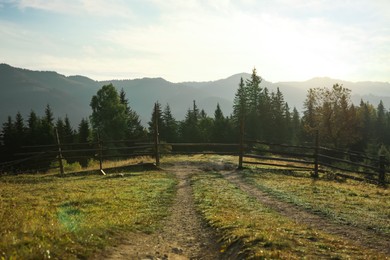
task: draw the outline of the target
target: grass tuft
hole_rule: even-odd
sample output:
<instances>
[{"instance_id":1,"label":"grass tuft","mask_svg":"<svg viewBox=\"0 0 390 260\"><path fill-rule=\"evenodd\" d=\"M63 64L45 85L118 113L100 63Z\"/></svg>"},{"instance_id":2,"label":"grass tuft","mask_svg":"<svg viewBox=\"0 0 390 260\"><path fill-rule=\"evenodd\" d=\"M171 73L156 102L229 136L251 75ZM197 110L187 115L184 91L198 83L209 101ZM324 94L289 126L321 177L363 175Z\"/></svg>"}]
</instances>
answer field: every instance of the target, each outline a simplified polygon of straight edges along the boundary
<instances>
[{"instance_id":1,"label":"grass tuft","mask_svg":"<svg viewBox=\"0 0 390 260\"><path fill-rule=\"evenodd\" d=\"M112 244L119 239L123 233L133 231L152 232L161 227L161 220L167 216L175 190L176 181L173 175L155 171L126 173L120 178L109 178L112 176L86 175L75 175L60 179L57 175L29 175L7 176L0 177L0 258L10 259L14 258L31 259L58 258L86 258Z\"/></svg>"}]
</instances>

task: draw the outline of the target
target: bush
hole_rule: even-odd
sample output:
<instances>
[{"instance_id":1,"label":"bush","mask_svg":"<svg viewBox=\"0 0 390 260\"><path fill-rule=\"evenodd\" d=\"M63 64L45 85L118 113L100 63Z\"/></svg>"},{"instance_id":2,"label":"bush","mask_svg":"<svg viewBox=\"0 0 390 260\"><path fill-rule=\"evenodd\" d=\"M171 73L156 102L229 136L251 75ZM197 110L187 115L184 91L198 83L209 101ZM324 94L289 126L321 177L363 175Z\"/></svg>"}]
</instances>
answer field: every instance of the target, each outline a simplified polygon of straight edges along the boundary
<instances>
[{"instance_id":1,"label":"bush","mask_svg":"<svg viewBox=\"0 0 390 260\"><path fill-rule=\"evenodd\" d=\"M64 167L64 172L74 172L81 171L82 167L79 162L69 163L64 159L62 159L63 169ZM57 159L50 164L50 168L59 168L59 162Z\"/></svg>"}]
</instances>

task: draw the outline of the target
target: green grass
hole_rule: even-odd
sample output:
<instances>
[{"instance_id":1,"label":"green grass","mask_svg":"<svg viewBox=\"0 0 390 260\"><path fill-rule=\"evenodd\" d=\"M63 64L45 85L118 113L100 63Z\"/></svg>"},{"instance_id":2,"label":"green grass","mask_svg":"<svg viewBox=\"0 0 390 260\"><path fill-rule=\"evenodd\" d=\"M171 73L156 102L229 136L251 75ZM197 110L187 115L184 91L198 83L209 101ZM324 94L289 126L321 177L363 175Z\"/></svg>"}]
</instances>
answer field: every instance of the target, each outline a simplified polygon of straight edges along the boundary
<instances>
[{"instance_id":1,"label":"green grass","mask_svg":"<svg viewBox=\"0 0 390 260\"><path fill-rule=\"evenodd\" d=\"M311 179L309 174L285 174L285 171L264 169L245 170L243 174L248 181L254 184L260 189L284 201L289 202L327 217L337 222L350 224L369 229L373 229L381 233L390 234L390 190L367 183L351 180L340 182L333 180L327 180L325 175L324 177L316 180Z\"/></svg>"},{"instance_id":2,"label":"green grass","mask_svg":"<svg viewBox=\"0 0 390 260\"><path fill-rule=\"evenodd\" d=\"M121 175L111 174L106 176L96 175L71 175L61 178L56 175L30 175L4 176L0 177L0 259L4 258L31 259L56 258L70 259L88 257L117 241L126 232L134 231L153 232L160 227L162 219L167 216L175 190L176 181L172 175L163 172L150 171L141 173L132 173L126 172Z\"/></svg>"},{"instance_id":3,"label":"green grass","mask_svg":"<svg viewBox=\"0 0 390 260\"><path fill-rule=\"evenodd\" d=\"M349 244L339 237L321 232L299 224L269 209L215 173L204 173L193 178L192 183L198 209L209 224L221 232L223 245L221 252L234 250L239 248L241 255L247 258L264 259L299 259L303 258L316 259L320 258L333 259L351 259L383 258L385 257Z\"/></svg>"}]
</instances>

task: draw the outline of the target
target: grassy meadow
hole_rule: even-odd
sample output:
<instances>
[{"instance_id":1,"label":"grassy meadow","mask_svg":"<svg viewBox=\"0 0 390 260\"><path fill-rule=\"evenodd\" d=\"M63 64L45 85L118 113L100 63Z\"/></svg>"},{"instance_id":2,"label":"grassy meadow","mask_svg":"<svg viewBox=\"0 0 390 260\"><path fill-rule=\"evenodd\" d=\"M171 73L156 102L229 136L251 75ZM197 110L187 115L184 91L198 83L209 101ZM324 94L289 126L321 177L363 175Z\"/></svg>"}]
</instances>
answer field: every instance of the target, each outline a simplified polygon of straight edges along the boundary
<instances>
[{"instance_id":1,"label":"grassy meadow","mask_svg":"<svg viewBox=\"0 0 390 260\"><path fill-rule=\"evenodd\" d=\"M358 181L350 180L338 180L330 179L325 175L315 180L310 177L310 173L285 171L281 170L272 170L264 168L252 168L252 170L247 170L243 171L243 175L247 181L255 185L261 190L270 194L281 200L291 203L326 217L336 222L358 226L368 229L372 229L378 232L389 235L390 233L390 190L376 185Z\"/></svg>"},{"instance_id":2,"label":"grassy meadow","mask_svg":"<svg viewBox=\"0 0 390 260\"><path fill-rule=\"evenodd\" d=\"M148 171L144 172L124 172L104 176L92 174L72 174L61 177L51 174L20 175L14 176L0 176L0 259L39 259L60 258L64 259L87 258L98 251L116 242L123 233L131 231L152 232L159 227L163 218L167 216L169 207L175 192L176 181L172 175L159 171Z\"/></svg>"},{"instance_id":3,"label":"grassy meadow","mask_svg":"<svg viewBox=\"0 0 390 260\"><path fill-rule=\"evenodd\" d=\"M351 245L339 237L332 235L298 224L263 205L230 183L217 173L210 172L193 178L192 182L197 206L207 222L221 233L223 245L221 252L232 250L236 247L240 250L241 257L257 259L300 259L304 258L313 259L382 259L386 256Z\"/></svg>"},{"instance_id":4,"label":"grassy meadow","mask_svg":"<svg viewBox=\"0 0 390 260\"><path fill-rule=\"evenodd\" d=\"M0 259L44 259L55 258L68 259L91 258L106 248L119 243L124 236L130 232L152 233L161 228L162 220L168 216L176 191L177 179L168 171L145 170L141 171L119 168L104 176L97 173L98 163L92 161L88 168L79 173L68 173L63 177L59 177L58 173L8 175L0 176ZM196 206L201 215L216 231L221 238L221 253L231 253L257 259L316 259L320 258L333 259L382 259L389 257L351 244L340 238L295 222L268 208L226 180L219 174L217 170L232 170L237 162L237 156L196 155L192 156L163 156L162 167L166 169L174 163L193 164L202 168L191 180ZM386 235L390 234L390 211L389 190L375 185L349 180L336 181L323 176L316 180L312 180L309 173L250 166L240 173L244 180L254 185L259 189L283 201L295 204L303 209L317 213L334 222L347 223L376 231ZM151 161L147 158L141 158L136 161L103 162L105 168L120 167L130 164ZM223 162L225 166L214 164Z\"/></svg>"}]
</instances>

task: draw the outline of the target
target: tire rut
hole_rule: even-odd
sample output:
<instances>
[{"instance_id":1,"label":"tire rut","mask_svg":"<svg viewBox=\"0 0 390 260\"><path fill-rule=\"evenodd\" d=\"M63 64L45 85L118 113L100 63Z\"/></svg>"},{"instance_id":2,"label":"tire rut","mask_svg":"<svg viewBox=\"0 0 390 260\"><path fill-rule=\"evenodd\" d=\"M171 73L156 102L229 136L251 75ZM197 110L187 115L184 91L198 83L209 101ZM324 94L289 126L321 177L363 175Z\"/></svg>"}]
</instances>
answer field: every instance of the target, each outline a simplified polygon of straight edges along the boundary
<instances>
[{"instance_id":1,"label":"tire rut","mask_svg":"<svg viewBox=\"0 0 390 260\"><path fill-rule=\"evenodd\" d=\"M217 238L210 227L207 226L198 215L195 209L190 181L192 175L202 171L195 167L182 163L184 164L176 164L172 166L166 167L166 171L174 173L178 181L176 196L170 210L170 214L163 224L162 230L152 234L136 233L131 233L122 245L113 248L101 258L108 259L220 259L219 247L217 242Z\"/></svg>"},{"instance_id":2,"label":"tire rut","mask_svg":"<svg viewBox=\"0 0 390 260\"><path fill-rule=\"evenodd\" d=\"M321 230L321 231L339 236L346 240L349 240L352 244L356 244L362 247L368 248L385 254L390 255L390 240L389 236L379 234L372 231L348 225L338 224L335 223L318 215L311 213L291 204L279 200L271 196L252 185L245 182L237 171L221 171L222 176L230 182L251 196L256 198L259 202L276 211L280 214L289 218L298 223L304 224L314 229Z\"/></svg>"}]
</instances>

